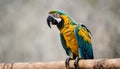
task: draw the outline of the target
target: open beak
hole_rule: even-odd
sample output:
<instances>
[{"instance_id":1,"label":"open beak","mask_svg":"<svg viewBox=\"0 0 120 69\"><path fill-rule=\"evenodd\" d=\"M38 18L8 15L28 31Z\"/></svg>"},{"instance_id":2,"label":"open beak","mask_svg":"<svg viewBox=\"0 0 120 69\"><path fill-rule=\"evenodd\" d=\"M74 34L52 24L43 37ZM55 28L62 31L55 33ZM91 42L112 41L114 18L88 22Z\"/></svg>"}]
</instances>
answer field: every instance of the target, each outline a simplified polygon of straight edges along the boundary
<instances>
[{"instance_id":1,"label":"open beak","mask_svg":"<svg viewBox=\"0 0 120 69\"><path fill-rule=\"evenodd\" d=\"M47 18L47 23L50 28L51 28L51 23L53 25L57 25L58 23L53 17L49 15Z\"/></svg>"}]
</instances>

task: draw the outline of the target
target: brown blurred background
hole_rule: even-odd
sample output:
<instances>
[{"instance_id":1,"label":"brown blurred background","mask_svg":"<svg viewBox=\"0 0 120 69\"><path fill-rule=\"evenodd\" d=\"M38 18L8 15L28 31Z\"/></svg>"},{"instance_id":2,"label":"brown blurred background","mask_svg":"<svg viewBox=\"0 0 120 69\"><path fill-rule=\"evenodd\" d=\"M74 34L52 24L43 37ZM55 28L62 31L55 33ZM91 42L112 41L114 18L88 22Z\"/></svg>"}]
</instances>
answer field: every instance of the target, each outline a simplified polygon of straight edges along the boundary
<instances>
[{"instance_id":1,"label":"brown blurred background","mask_svg":"<svg viewBox=\"0 0 120 69\"><path fill-rule=\"evenodd\" d=\"M56 27L52 27L52 29L51 29L47 26L46 19L48 15L48 12L52 9L57 9L62 10L66 12L79 23L83 23L84 24L91 30L92 34L92 40L95 57L96 58L119 58L120 56L120 6L120 0L0 0L0 62L25 62L54 61L63 60L67 57L65 52L60 43L59 34L59 32Z\"/></svg>"}]
</instances>

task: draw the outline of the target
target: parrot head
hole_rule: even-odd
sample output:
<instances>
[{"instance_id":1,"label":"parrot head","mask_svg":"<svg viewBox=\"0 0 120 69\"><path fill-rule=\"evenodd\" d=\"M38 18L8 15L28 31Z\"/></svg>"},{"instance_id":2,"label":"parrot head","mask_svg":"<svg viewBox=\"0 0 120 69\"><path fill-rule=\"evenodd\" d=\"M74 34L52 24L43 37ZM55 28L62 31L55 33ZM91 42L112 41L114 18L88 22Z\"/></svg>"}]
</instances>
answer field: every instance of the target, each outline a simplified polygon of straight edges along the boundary
<instances>
[{"instance_id":1,"label":"parrot head","mask_svg":"<svg viewBox=\"0 0 120 69\"><path fill-rule=\"evenodd\" d=\"M66 14L62 11L53 10L48 13L49 14L50 14L47 19L47 23L50 28L51 28L51 23L53 25L57 25L58 28L62 27L63 25L64 20L61 18L61 15L65 15Z\"/></svg>"},{"instance_id":2,"label":"parrot head","mask_svg":"<svg viewBox=\"0 0 120 69\"><path fill-rule=\"evenodd\" d=\"M57 26L59 29L63 27L64 25L65 20L69 20L67 19L71 20L72 23L76 23L63 11L57 10L52 10L48 13L49 15L47 18L47 23L50 28L51 28L51 23L53 25L57 25ZM63 16L66 16L68 19L63 18Z\"/></svg>"}]
</instances>

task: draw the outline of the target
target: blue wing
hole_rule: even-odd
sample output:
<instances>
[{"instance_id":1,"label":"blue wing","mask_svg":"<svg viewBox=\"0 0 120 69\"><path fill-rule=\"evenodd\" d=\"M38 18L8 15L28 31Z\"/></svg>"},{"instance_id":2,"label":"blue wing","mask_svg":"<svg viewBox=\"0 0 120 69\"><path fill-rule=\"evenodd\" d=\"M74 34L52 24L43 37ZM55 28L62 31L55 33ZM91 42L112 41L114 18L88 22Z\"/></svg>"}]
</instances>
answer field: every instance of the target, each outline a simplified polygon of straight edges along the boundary
<instances>
[{"instance_id":1,"label":"blue wing","mask_svg":"<svg viewBox=\"0 0 120 69\"><path fill-rule=\"evenodd\" d=\"M60 37L61 43L63 47L66 52L67 55L70 56L71 56L71 50L68 48L67 48L65 39L64 38L62 34L60 32Z\"/></svg>"},{"instance_id":2,"label":"blue wing","mask_svg":"<svg viewBox=\"0 0 120 69\"><path fill-rule=\"evenodd\" d=\"M94 58L92 46L91 41L90 34L89 36L90 31L88 30L86 26L82 25L80 25L78 24L75 28L74 30L75 36L78 42L79 48L79 56L80 54L81 58L86 59L93 59Z\"/></svg>"}]
</instances>

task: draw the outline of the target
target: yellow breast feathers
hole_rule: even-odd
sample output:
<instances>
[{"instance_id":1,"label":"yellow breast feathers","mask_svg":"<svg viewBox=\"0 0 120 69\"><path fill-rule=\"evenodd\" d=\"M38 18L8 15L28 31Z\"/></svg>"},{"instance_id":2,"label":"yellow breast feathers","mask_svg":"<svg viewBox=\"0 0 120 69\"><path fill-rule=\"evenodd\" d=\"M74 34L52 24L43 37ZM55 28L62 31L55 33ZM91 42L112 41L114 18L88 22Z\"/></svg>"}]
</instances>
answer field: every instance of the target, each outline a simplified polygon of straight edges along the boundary
<instances>
[{"instance_id":1,"label":"yellow breast feathers","mask_svg":"<svg viewBox=\"0 0 120 69\"><path fill-rule=\"evenodd\" d=\"M70 49L71 49L72 53L76 54L77 56L78 54L78 44L74 34L74 29L76 25L72 25L70 24L71 22L67 16L63 15L60 16L64 19L64 26L60 31L63 35L66 42L67 47L66 45L66 47Z\"/></svg>"}]
</instances>

